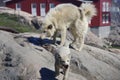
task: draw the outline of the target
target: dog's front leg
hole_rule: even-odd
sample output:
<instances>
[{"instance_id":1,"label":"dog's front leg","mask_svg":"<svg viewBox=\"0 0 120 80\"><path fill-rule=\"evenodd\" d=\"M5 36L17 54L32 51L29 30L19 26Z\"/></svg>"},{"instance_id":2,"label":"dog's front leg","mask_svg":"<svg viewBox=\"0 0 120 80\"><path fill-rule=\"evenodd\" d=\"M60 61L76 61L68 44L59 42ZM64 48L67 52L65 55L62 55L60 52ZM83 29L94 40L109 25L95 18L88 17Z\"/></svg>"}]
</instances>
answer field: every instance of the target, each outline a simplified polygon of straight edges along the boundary
<instances>
[{"instance_id":1,"label":"dog's front leg","mask_svg":"<svg viewBox=\"0 0 120 80\"><path fill-rule=\"evenodd\" d=\"M56 30L53 36L53 44L57 43L56 42L56 38L58 30L57 32Z\"/></svg>"},{"instance_id":2,"label":"dog's front leg","mask_svg":"<svg viewBox=\"0 0 120 80\"><path fill-rule=\"evenodd\" d=\"M68 77L69 67L62 70L64 71L63 75L64 73L63 80L67 80Z\"/></svg>"},{"instance_id":3,"label":"dog's front leg","mask_svg":"<svg viewBox=\"0 0 120 80\"><path fill-rule=\"evenodd\" d=\"M58 63L59 62L55 62L55 77L59 75L61 73L59 71L60 67Z\"/></svg>"},{"instance_id":4,"label":"dog's front leg","mask_svg":"<svg viewBox=\"0 0 120 80\"><path fill-rule=\"evenodd\" d=\"M65 44L66 34L66 29L67 28L61 30L61 41L60 46L63 46Z\"/></svg>"}]
</instances>

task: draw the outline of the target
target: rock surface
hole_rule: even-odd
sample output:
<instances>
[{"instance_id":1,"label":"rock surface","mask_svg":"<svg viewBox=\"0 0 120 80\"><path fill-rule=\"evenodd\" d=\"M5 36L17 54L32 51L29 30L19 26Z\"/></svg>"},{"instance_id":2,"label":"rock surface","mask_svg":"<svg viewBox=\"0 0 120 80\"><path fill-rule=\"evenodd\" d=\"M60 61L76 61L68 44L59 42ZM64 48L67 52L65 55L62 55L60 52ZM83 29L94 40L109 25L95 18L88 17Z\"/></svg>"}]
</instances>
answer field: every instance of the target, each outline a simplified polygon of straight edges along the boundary
<instances>
[{"instance_id":1,"label":"rock surface","mask_svg":"<svg viewBox=\"0 0 120 80\"><path fill-rule=\"evenodd\" d=\"M86 44L96 47L100 48L104 48L104 46L107 46L104 41L105 40L101 39L95 35L95 34L90 31L88 31L85 41L85 45Z\"/></svg>"},{"instance_id":2,"label":"rock surface","mask_svg":"<svg viewBox=\"0 0 120 80\"><path fill-rule=\"evenodd\" d=\"M39 16L35 17L29 13L28 13L24 11L15 10L11 8L5 7L0 7L0 14L5 13L9 14L13 14L17 16L17 18L18 16L20 20L18 21L23 24L31 25L38 29L40 25L39 25L43 19L43 17ZM36 21L37 19L37 23Z\"/></svg>"},{"instance_id":3,"label":"rock surface","mask_svg":"<svg viewBox=\"0 0 120 80\"><path fill-rule=\"evenodd\" d=\"M109 41L113 44L110 45L115 46L120 46L120 25L117 25L113 26L112 24L112 29L110 35L109 34L108 41Z\"/></svg>"},{"instance_id":4,"label":"rock surface","mask_svg":"<svg viewBox=\"0 0 120 80\"><path fill-rule=\"evenodd\" d=\"M107 46L108 46L104 40L102 39L101 39L94 34L90 31L89 30L85 38L85 44L89 45L100 48L104 49L106 45ZM72 41L74 41L72 40L74 39L72 35L68 30L67 32L67 40Z\"/></svg>"},{"instance_id":5,"label":"rock surface","mask_svg":"<svg viewBox=\"0 0 120 80\"><path fill-rule=\"evenodd\" d=\"M31 33L27 33L15 34L2 31L0 31L0 80L56 80L58 79L54 77L55 72L54 71L54 58L53 54L52 54L41 46L42 41L38 38L39 36L39 34ZM82 51L80 52L71 49L71 55L72 55L70 67L70 71L68 76L68 80L120 80L120 53L118 52L117 54L115 53L110 52L94 47L86 45L85 45ZM61 80L62 77L62 73L58 78ZM48 40L46 40L46 42L51 42Z\"/></svg>"},{"instance_id":6,"label":"rock surface","mask_svg":"<svg viewBox=\"0 0 120 80\"><path fill-rule=\"evenodd\" d=\"M110 41L112 46L119 46L120 48L120 8L119 10L120 6L119 3L120 5L120 0L112 0L111 11L111 30L110 34L108 38L108 41Z\"/></svg>"}]
</instances>

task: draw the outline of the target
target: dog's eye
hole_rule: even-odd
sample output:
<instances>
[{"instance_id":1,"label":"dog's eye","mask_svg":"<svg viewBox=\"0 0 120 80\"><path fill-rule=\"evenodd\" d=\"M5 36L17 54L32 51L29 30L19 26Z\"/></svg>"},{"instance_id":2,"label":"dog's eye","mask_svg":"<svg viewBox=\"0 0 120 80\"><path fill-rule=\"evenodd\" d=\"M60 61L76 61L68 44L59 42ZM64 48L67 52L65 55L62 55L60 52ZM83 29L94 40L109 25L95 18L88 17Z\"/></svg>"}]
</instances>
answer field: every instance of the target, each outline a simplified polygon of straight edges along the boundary
<instances>
[{"instance_id":1,"label":"dog's eye","mask_svg":"<svg viewBox=\"0 0 120 80\"><path fill-rule=\"evenodd\" d=\"M49 25L47 29L52 29L52 25Z\"/></svg>"},{"instance_id":2,"label":"dog's eye","mask_svg":"<svg viewBox=\"0 0 120 80\"><path fill-rule=\"evenodd\" d=\"M60 55L57 55L57 58L61 59Z\"/></svg>"},{"instance_id":3,"label":"dog's eye","mask_svg":"<svg viewBox=\"0 0 120 80\"><path fill-rule=\"evenodd\" d=\"M43 31L43 33L46 33L46 31Z\"/></svg>"},{"instance_id":4,"label":"dog's eye","mask_svg":"<svg viewBox=\"0 0 120 80\"><path fill-rule=\"evenodd\" d=\"M70 60L67 60L68 63Z\"/></svg>"},{"instance_id":5,"label":"dog's eye","mask_svg":"<svg viewBox=\"0 0 120 80\"><path fill-rule=\"evenodd\" d=\"M58 56L59 59L62 59L60 58L62 57Z\"/></svg>"},{"instance_id":6,"label":"dog's eye","mask_svg":"<svg viewBox=\"0 0 120 80\"><path fill-rule=\"evenodd\" d=\"M65 63L65 61L61 61L61 63Z\"/></svg>"}]
</instances>

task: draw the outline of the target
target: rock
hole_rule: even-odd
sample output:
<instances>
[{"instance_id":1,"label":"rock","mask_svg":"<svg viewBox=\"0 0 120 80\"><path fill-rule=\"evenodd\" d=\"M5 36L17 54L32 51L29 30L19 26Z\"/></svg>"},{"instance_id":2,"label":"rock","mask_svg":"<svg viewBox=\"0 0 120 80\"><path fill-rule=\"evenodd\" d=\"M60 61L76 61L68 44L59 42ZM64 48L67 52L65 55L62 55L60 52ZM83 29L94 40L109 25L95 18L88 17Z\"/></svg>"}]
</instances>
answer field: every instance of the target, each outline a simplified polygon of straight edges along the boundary
<instances>
[{"instance_id":1,"label":"rock","mask_svg":"<svg viewBox=\"0 0 120 80\"><path fill-rule=\"evenodd\" d=\"M23 45L24 43L24 46L19 45L12 34L6 32L0 31L0 46L1 44L0 49L0 55L2 58L1 57L1 62L0 79L3 80L20 80L18 79L27 80L31 80L35 79L40 78L40 74L39 73L40 69L44 67L48 67L48 65L50 69L50 65L53 64L54 60L53 55L42 48L37 46L35 48L34 46L36 45L29 44L27 41L26 43L27 37L25 41L24 37L23 40L20 40ZM49 58L46 57L49 56ZM47 62L47 66L46 64Z\"/></svg>"},{"instance_id":2,"label":"rock","mask_svg":"<svg viewBox=\"0 0 120 80\"><path fill-rule=\"evenodd\" d=\"M120 20L120 13L119 9L120 5L119 6L120 2L119 0L112 0L111 13L111 31L109 36L107 40L111 43L112 46L119 46L120 48L120 22L119 24Z\"/></svg>"},{"instance_id":3,"label":"rock","mask_svg":"<svg viewBox=\"0 0 120 80\"><path fill-rule=\"evenodd\" d=\"M102 39L101 39L94 34L90 31L89 30L85 38L85 44L96 47L104 49L106 45L107 48L107 46L106 42ZM69 31L67 31L67 40L72 41L74 40L73 35L72 37L72 33L71 35Z\"/></svg>"},{"instance_id":4,"label":"rock","mask_svg":"<svg viewBox=\"0 0 120 80\"><path fill-rule=\"evenodd\" d=\"M2 30L14 33L20 33L18 31L10 27L0 26L0 30Z\"/></svg>"},{"instance_id":5,"label":"rock","mask_svg":"<svg viewBox=\"0 0 120 80\"><path fill-rule=\"evenodd\" d=\"M90 31L89 30L86 36L85 43L85 44L89 45L100 48L104 48L104 46L107 46L103 40L104 39L101 39L94 34Z\"/></svg>"},{"instance_id":6,"label":"rock","mask_svg":"<svg viewBox=\"0 0 120 80\"><path fill-rule=\"evenodd\" d=\"M117 55L113 53L103 50L93 47L89 46L86 46L83 50L83 51L78 54L78 52L73 50L72 51L74 58L73 56L73 60L74 64L72 65L73 71L74 72L76 72L80 74L86 78L88 79L86 80L119 80L120 78L120 66L119 68L120 64L120 52L119 55Z\"/></svg>"},{"instance_id":7,"label":"rock","mask_svg":"<svg viewBox=\"0 0 120 80\"><path fill-rule=\"evenodd\" d=\"M120 46L120 26L115 26L111 31L111 32L108 38L106 39L113 44L110 45L115 46Z\"/></svg>"},{"instance_id":8,"label":"rock","mask_svg":"<svg viewBox=\"0 0 120 80\"><path fill-rule=\"evenodd\" d=\"M13 14L20 18L20 22L24 24L24 23L29 25L33 25L31 23L31 21L33 17L31 14L26 12L22 11L15 10L7 7L0 7L0 14L5 13L9 14Z\"/></svg>"},{"instance_id":9,"label":"rock","mask_svg":"<svg viewBox=\"0 0 120 80\"><path fill-rule=\"evenodd\" d=\"M20 23L23 24L33 27L34 25L35 29L39 29L41 25L41 23L43 19L43 17L37 16L33 16L32 14L22 11L15 10L7 7L0 7L0 14L6 14L10 15L8 14L12 15L10 14L17 16L19 20Z\"/></svg>"},{"instance_id":10,"label":"rock","mask_svg":"<svg viewBox=\"0 0 120 80\"><path fill-rule=\"evenodd\" d=\"M48 48L50 47L45 46L44 48L40 45L33 44L32 42L29 42L28 38L31 37L39 41L38 38L39 38L39 34L31 33L25 33L15 34L2 31L0 31L0 80L53 80L62 79L63 74L60 74L60 77L54 77L55 74L54 69L54 55L50 53L50 52L45 49L46 47ZM120 53L117 54L110 52L94 47L86 45L85 45L82 51L80 52L71 49L71 55L72 55L70 67L70 71L68 76L68 80L120 80Z\"/></svg>"},{"instance_id":11,"label":"rock","mask_svg":"<svg viewBox=\"0 0 120 80\"><path fill-rule=\"evenodd\" d=\"M120 49L112 48L110 48L109 51L114 53L119 54L120 53Z\"/></svg>"}]
</instances>

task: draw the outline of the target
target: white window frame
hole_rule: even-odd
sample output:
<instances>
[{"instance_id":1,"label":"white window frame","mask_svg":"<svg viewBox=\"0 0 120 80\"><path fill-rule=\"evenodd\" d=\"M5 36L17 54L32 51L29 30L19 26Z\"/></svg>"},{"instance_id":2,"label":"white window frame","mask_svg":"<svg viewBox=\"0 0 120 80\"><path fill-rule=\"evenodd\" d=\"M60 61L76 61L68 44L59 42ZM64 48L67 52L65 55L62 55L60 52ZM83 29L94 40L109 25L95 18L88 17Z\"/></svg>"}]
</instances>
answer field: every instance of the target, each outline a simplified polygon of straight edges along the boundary
<instances>
[{"instance_id":1,"label":"white window frame","mask_svg":"<svg viewBox=\"0 0 120 80\"><path fill-rule=\"evenodd\" d=\"M110 22L109 19L110 21L109 17L110 17L109 13L106 13L102 15L102 23L104 24L108 24Z\"/></svg>"},{"instance_id":2,"label":"white window frame","mask_svg":"<svg viewBox=\"0 0 120 80\"><path fill-rule=\"evenodd\" d=\"M21 11L21 3L16 3L16 10Z\"/></svg>"},{"instance_id":3,"label":"white window frame","mask_svg":"<svg viewBox=\"0 0 120 80\"><path fill-rule=\"evenodd\" d=\"M109 23L109 14L106 14L106 23Z\"/></svg>"},{"instance_id":4,"label":"white window frame","mask_svg":"<svg viewBox=\"0 0 120 80\"><path fill-rule=\"evenodd\" d=\"M109 12L110 10L110 6L109 2L106 2L106 11Z\"/></svg>"},{"instance_id":5,"label":"white window frame","mask_svg":"<svg viewBox=\"0 0 120 80\"><path fill-rule=\"evenodd\" d=\"M40 13L42 17L43 15L43 18L46 14L46 4L44 3L40 3Z\"/></svg>"},{"instance_id":6,"label":"white window frame","mask_svg":"<svg viewBox=\"0 0 120 80\"><path fill-rule=\"evenodd\" d=\"M102 11L105 12L106 10L106 2L103 2L102 5Z\"/></svg>"},{"instance_id":7,"label":"white window frame","mask_svg":"<svg viewBox=\"0 0 120 80\"><path fill-rule=\"evenodd\" d=\"M37 16L37 4L35 3L31 3L31 12L33 16Z\"/></svg>"},{"instance_id":8,"label":"white window frame","mask_svg":"<svg viewBox=\"0 0 120 80\"><path fill-rule=\"evenodd\" d=\"M105 24L106 22L105 17L107 16L104 14L102 14L102 23Z\"/></svg>"},{"instance_id":9,"label":"white window frame","mask_svg":"<svg viewBox=\"0 0 120 80\"><path fill-rule=\"evenodd\" d=\"M51 9L55 7L55 4L54 3L50 3L49 6L50 10Z\"/></svg>"}]
</instances>

